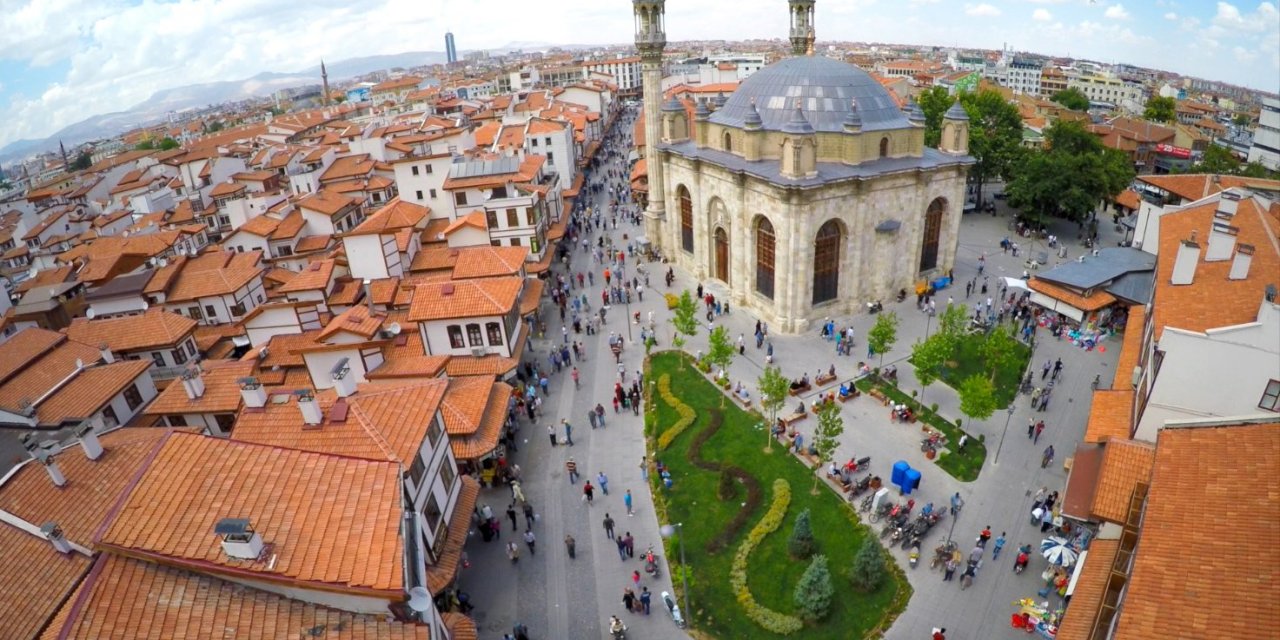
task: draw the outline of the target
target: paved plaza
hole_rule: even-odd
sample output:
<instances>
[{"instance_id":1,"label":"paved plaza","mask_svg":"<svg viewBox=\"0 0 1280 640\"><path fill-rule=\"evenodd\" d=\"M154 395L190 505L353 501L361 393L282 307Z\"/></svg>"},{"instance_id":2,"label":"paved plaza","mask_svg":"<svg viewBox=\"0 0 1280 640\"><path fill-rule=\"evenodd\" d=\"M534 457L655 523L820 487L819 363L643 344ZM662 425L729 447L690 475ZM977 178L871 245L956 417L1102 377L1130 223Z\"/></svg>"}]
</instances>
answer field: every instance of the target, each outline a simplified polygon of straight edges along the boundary
<instances>
[{"instance_id":1,"label":"paved plaza","mask_svg":"<svg viewBox=\"0 0 1280 640\"><path fill-rule=\"evenodd\" d=\"M501 539L485 543L475 532L466 548L471 566L461 572L460 588L471 595L482 638L500 638L517 622L527 625L534 640L606 638L609 615L619 615L629 627L628 637L643 640L688 637L672 625L658 594L671 590L667 571L656 581L643 574L640 555L650 544L663 556L657 518L639 466L644 452L641 417L606 409L607 427L593 431L586 422L586 410L602 402L608 409L618 368L605 343L610 331L628 336L628 313L653 314L662 348L669 348L671 330L662 292L696 288L698 283L679 270L672 289L663 287L664 264L648 263L651 284L643 300L613 307L599 335L571 335L586 345L588 360L578 363L583 385L577 390L567 373L551 375L551 390L536 424L522 419L514 461L522 467L523 491L536 513L537 555L530 555L526 547L515 566L506 559L504 545L518 539L504 513L511 500L507 488L485 488L478 502L489 505L505 524ZM999 409L989 420L965 426L974 437L985 436L989 456L978 481L962 484L923 458L920 426L891 423L886 407L866 396L842 405L846 428L836 459L872 456L872 471L887 478L893 461L904 460L924 473L916 500L942 506L958 490L966 503L953 535L966 552L984 525L1007 533L1008 543L999 561L986 560L967 591L928 568L928 553L948 535L949 518L926 539L922 563L907 569L906 552L896 548L889 553L904 569L915 591L909 606L886 636L892 639L926 639L934 626L947 627L950 640L1023 637L1007 625L1014 600L1037 596L1044 561L1033 557L1029 570L1018 576L1011 571L1017 545L1038 543L1042 536L1029 520L1032 493L1041 486L1063 492L1066 479L1063 464L1083 435L1089 409L1090 383L1096 374L1110 381L1119 352L1119 338L1104 343L1106 350L1085 351L1041 332L1031 366L1061 357L1066 365L1047 412L1034 414L1048 424L1038 445L1026 438L1026 422L1032 415L1026 395L1018 398L997 464L993 461L1009 414ZM1003 254L998 245L1011 219L1001 206L999 216L971 214L963 219L955 276L960 286L939 294L939 307L950 293L963 303L964 283L976 275L978 256L984 253L994 296L1001 276L1020 277L1024 258ZM772 336L776 362L790 378L835 365L841 381L854 377L874 315L860 314L850 318L833 318L839 327L854 325L857 344L852 357L836 357L833 344L816 335ZM764 363L764 351L753 349L754 316L736 309L716 321L733 335L746 335L748 350L730 366L729 377L754 389ZM916 310L913 295L902 303L884 302L902 318L898 343L884 361L904 363L912 342L924 336L928 317ZM651 616L625 613L620 600L636 569L653 595ZM533 340L532 356L545 368L549 347L562 339L557 309L547 301L542 310L548 338ZM582 501L582 480L571 485L563 467L571 455L584 479L594 479L599 471L608 475L608 496L597 490L592 504ZM618 535L629 531L635 539L636 558L622 561L602 525L606 512L614 518ZM937 382L926 391L926 403L937 402L946 417L961 417L955 392ZM596 269L596 283L585 290L594 306L600 297L600 267L580 247L572 253L571 270ZM638 326L632 326L629 345L620 358L631 378L643 365ZM561 417L572 423L574 446L551 446L546 426L555 425L562 438ZM1058 222L1053 230L1068 243L1069 260L1081 251L1073 225ZM619 220L618 229L607 231L617 244L642 233L641 228ZM1048 468L1040 468L1041 450L1052 443L1058 456ZM918 389L909 366L902 366L900 387ZM685 347L691 353L708 348L704 331ZM635 516L627 516L622 496L629 488L635 498ZM566 534L576 538L576 559L569 559L563 541ZM811 418L796 425L807 439L816 422ZM1100 231L1103 243L1116 242L1109 227ZM608 195L599 195L595 202L606 206ZM718 295L717 285L707 284L707 290ZM625 274L637 275L630 263Z\"/></svg>"}]
</instances>

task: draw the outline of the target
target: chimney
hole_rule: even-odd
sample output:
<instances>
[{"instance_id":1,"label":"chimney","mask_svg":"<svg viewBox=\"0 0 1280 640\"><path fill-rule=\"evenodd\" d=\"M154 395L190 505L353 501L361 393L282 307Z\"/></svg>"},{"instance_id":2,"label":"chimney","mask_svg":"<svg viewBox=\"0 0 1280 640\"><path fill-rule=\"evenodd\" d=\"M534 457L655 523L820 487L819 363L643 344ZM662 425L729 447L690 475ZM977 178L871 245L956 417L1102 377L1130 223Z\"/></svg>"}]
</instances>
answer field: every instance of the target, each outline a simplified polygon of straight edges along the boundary
<instances>
[{"instance_id":1,"label":"chimney","mask_svg":"<svg viewBox=\"0 0 1280 640\"><path fill-rule=\"evenodd\" d=\"M205 390L205 385L203 381L198 368L192 367L183 373L181 379L184 388L189 399L194 400L201 398Z\"/></svg>"},{"instance_id":2,"label":"chimney","mask_svg":"<svg viewBox=\"0 0 1280 640\"><path fill-rule=\"evenodd\" d=\"M238 382L240 386L242 399L247 408L261 408L265 407L267 398L266 393L255 377L249 377L239 378Z\"/></svg>"},{"instance_id":3,"label":"chimney","mask_svg":"<svg viewBox=\"0 0 1280 640\"><path fill-rule=\"evenodd\" d=\"M262 553L264 546L261 536L252 527L248 518L223 518L215 524L215 534L221 538L221 542L224 552L230 559L256 560Z\"/></svg>"},{"instance_id":4,"label":"chimney","mask_svg":"<svg viewBox=\"0 0 1280 640\"><path fill-rule=\"evenodd\" d=\"M364 278L362 283L368 310L370 316L374 316L374 303L371 291L371 279L367 278Z\"/></svg>"},{"instance_id":5,"label":"chimney","mask_svg":"<svg viewBox=\"0 0 1280 640\"><path fill-rule=\"evenodd\" d=\"M1236 214L1239 202L1242 198L1242 194L1234 190L1226 190L1221 193L1215 215L1223 217L1228 220Z\"/></svg>"},{"instance_id":6,"label":"chimney","mask_svg":"<svg viewBox=\"0 0 1280 640\"><path fill-rule=\"evenodd\" d=\"M66 479L53 456L54 449L58 448L58 444L52 440L37 443L35 433L28 432L20 437L20 441L32 458L40 462L45 468L55 486L62 487L66 485Z\"/></svg>"},{"instance_id":7,"label":"chimney","mask_svg":"<svg viewBox=\"0 0 1280 640\"><path fill-rule=\"evenodd\" d=\"M1192 284L1200 253L1200 248L1194 239L1182 241L1178 248L1171 278L1171 285L1183 285Z\"/></svg>"},{"instance_id":8,"label":"chimney","mask_svg":"<svg viewBox=\"0 0 1280 640\"><path fill-rule=\"evenodd\" d=\"M351 396L356 392L356 387L355 376L351 375L349 364L349 358L343 357L334 366L331 370L331 376L334 382L334 387L339 397L344 398Z\"/></svg>"},{"instance_id":9,"label":"chimney","mask_svg":"<svg viewBox=\"0 0 1280 640\"><path fill-rule=\"evenodd\" d=\"M319 427L323 420L323 413L318 403L315 399L313 391L309 389L300 389L294 392L297 399L297 404L302 416L304 424L304 428L311 427Z\"/></svg>"},{"instance_id":10,"label":"chimney","mask_svg":"<svg viewBox=\"0 0 1280 640\"><path fill-rule=\"evenodd\" d=\"M41 531L57 552L64 554L69 554L72 549L61 528L55 522L47 522L41 526Z\"/></svg>"},{"instance_id":11,"label":"chimney","mask_svg":"<svg viewBox=\"0 0 1280 640\"><path fill-rule=\"evenodd\" d=\"M115 362L114 356L111 352L107 343L103 342L99 346L101 357L104 363L109 364Z\"/></svg>"},{"instance_id":12,"label":"chimney","mask_svg":"<svg viewBox=\"0 0 1280 640\"><path fill-rule=\"evenodd\" d=\"M81 444L87 458L91 460L97 460L102 456L104 452L92 422L86 421L79 426L76 431L76 435L80 438Z\"/></svg>"},{"instance_id":13,"label":"chimney","mask_svg":"<svg viewBox=\"0 0 1280 640\"><path fill-rule=\"evenodd\" d=\"M1215 214L1209 237L1209 243L1205 255L1205 262L1225 261L1231 258L1239 229L1230 225L1225 221L1231 219L1220 211Z\"/></svg>"},{"instance_id":14,"label":"chimney","mask_svg":"<svg viewBox=\"0 0 1280 640\"><path fill-rule=\"evenodd\" d=\"M1240 243L1236 248L1228 276L1229 280L1243 280L1247 278L1251 262L1255 249L1252 245Z\"/></svg>"}]
</instances>

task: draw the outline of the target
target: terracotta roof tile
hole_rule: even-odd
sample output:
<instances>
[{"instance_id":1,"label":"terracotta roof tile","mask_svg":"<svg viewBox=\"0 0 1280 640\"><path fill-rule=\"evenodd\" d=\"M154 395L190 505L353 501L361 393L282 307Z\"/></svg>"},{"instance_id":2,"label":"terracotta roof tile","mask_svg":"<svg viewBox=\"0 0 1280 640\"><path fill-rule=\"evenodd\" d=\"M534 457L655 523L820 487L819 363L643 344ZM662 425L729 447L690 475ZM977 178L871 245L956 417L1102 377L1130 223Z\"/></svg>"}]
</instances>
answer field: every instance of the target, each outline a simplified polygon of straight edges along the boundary
<instances>
[{"instance_id":1,"label":"terracotta roof tile","mask_svg":"<svg viewBox=\"0 0 1280 640\"><path fill-rule=\"evenodd\" d=\"M1113 636L1117 640L1187 637L1242 638L1256 636L1260 630L1274 627L1275 602L1280 601L1280 563L1273 561L1274 528L1280 517L1280 425L1280 417L1268 423L1230 426L1167 427L1159 431L1152 477L1134 562Z\"/></svg>"},{"instance_id":2,"label":"terracotta roof tile","mask_svg":"<svg viewBox=\"0 0 1280 640\"><path fill-rule=\"evenodd\" d=\"M453 267L452 275L454 279L463 279L500 276L520 275L523 269L525 261L529 253L529 247L506 247L478 246L457 249L457 257Z\"/></svg>"},{"instance_id":3,"label":"terracotta roof tile","mask_svg":"<svg viewBox=\"0 0 1280 640\"><path fill-rule=\"evenodd\" d=\"M1028 283L1028 288L1032 290L1061 301L1087 312L1101 309L1115 302L1116 298L1111 294L1102 289L1096 290L1091 296L1085 297L1062 287L1053 284L1034 276Z\"/></svg>"},{"instance_id":4,"label":"terracotta roof tile","mask_svg":"<svg viewBox=\"0 0 1280 640\"><path fill-rule=\"evenodd\" d=\"M306 428L294 396L284 396L285 402L269 402L263 411L242 412L232 433L232 439L278 447L366 459L402 462L408 465L417 454L440 404L448 381L443 378L390 385L361 385L359 392L345 400L349 408L345 421L335 422L329 418L331 408L338 399L333 392L320 393L316 399L325 415L325 421L316 428Z\"/></svg>"},{"instance_id":5,"label":"terracotta roof tile","mask_svg":"<svg viewBox=\"0 0 1280 640\"><path fill-rule=\"evenodd\" d=\"M250 251L245 253L225 252L215 252L203 254L187 261L171 286L166 301L171 302L189 301L202 297L221 295L233 293L261 275L264 271L261 262L262 255L260 251Z\"/></svg>"},{"instance_id":6,"label":"terracotta roof tile","mask_svg":"<svg viewBox=\"0 0 1280 640\"><path fill-rule=\"evenodd\" d=\"M476 623L470 618L460 613L450 611L441 614L444 624L449 633L450 640L478 640L478 633Z\"/></svg>"},{"instance_id":7,"label":"terracotta roof tile","mask_svg":"<svg viewBox=\"0 0 1280 640\"><path fill-rule=\"evenodd\" d=\"M430 220L419 236L424 246L436 243L442 243L446 241L445 233L451 225L451 221L447 218L440 218Z\"/></svg>"},{"instance_id":8,"label":"terracotta roof tile","mask_svg":"<svg viewBox=\"0 0 1280 640\"><path fill-rule=\"evenodd\" d=\"M1100 443L1112 438L1128 439L1131 435L1131 417L1135 392L1126 382L1125 388L1094 391L1085 435L1083 441L1087 443Z\"/></svg>"},{"instance_id":9,"label":"terracotta roof tile","mask_svg":"<svg viewBox=\"0 0 1280 640\"><path fill-rule=\"evenodd\" d=\"M492 376L466 376L451 378L440 409L456 458L465 460L479 458L496 448L506 416L506 401L511 395L511 386L501 382L495 382Z\"/></svg>"},{"instance_id":10,"label":"terracotta roof tile","mask_svg":"<svg viewBox=\"0 0 1280 640\"><path fill-rule=\"evenodd\" d=\"M260 360L260 366L265 369L276 367L302 367L306 365L302 356L296 350L314 345L320 332L320 328L296 334L282 334L273 336L267 345L268 353L266 357Z\"/></svg>"},{"instance_id":11,"label":"terracotta roof tile","mask_svg":"<svg viewBox=\"0 0 1280 640\"><path fill-rule=\"evenodd\" d=\"M150 360L124 360L90 367L82 371L37 406L36 417L41 425L57 425L85 420L99 411L117 394L123 391L147 373L154 362Z\"/></svg>"},{"instance_id":12,"label":"terracotta roof tile","mask_svg":"<svg viewBox=\"0 0 1280 640\"><path fill-rule=\"evenodd\" d=\"M418 204L402 201L399 196L390 201L346 235L360 235L381 234L407 228L413 228L419 226L430 214L430 208Z\"/></svg>"},{"instance_id":13,"label":"terracotta roof tile","mask_svg":"<svg viewBox=\"0 0 1280 640\"><path fill-rule=\"evenodd\" d=\"M193 319L160 309L150 309L142 315L90 320L77 317L65 331L72 340L92 346L106 344L111 351L119 353L155 347L165 347L172 348L192 334L198 323Z\"/></svg>"},{"instance_id":14,"label":"terracotta roof tile","mask_svg":"<svg viewBox=\"0 0 1280 640\"><path fill-rule=\"evenodd\" d=\"M1128 316L1123 334L1123 340L1114 378L1111 387L1115 389L1132 388L1132 380L1133 370L1139 361L1142 350L1142 339L1145 326L1146 310L1144 306L1138 305L1128 307Z\"/></svg>"},{"instance_id":15,"label":"terracotta roof tile","mask_svg":"<svg viewBox=\"0 0 1280 640\"><path fill-rule=\"evenodd\" d=\"M99 435L99 440L105 452L97 461L89 460L78 444L63 448L55 457L67 481L63 488L53 485L45 470L38 463L28 462L19 467L0 488L0 509L38 526L51 521L57 523L71 542L91 548L95 531L102 525L116 499L165 435L166 429L148 428L119 428Z\"/></svg>"},{"instance_id":16,"label":"terracotta roof tile","mask_svg":"<svg viewBox=\"0 0 1280 640\"><path fill-rule=\"evenodd\" d=\"M1127 189L1115 198L1115 203L1132 211L1135 211L1139 208L1141 200L1137 193L1131 189Z\"/></svg>"},{"instance_id":17,"label":"terracotta roof tile","mask_svg":"<svg viewBox=\"0 0 1280 640\"><path fill-rule=\"evenodd\" d=\"M295 255L326 250L332 241L332 235L316 235L314 236L305 236L299 239L294 250Z\"/></svg>"},{"instance_id":18,"label":"terracotta roof tile","mask_svg":"<svg viewBox=\"0 0 1280 640\"><path fill-rule=\"evenodd\" d=\"M144 410L145 415L171 415L194 414L235 413L240 407L242 401L238 379L253 375L256 363L251 361L206 361L201 364L204 391L201 396L193 400L189 398L183 384L179 381L169 384Z\"/></svg>"},{"instance_id":19,"label":"terracotta roof tile","mask_svg":"<svg viewBox=\"0 0 1280 640\"><path fill-rule=\"evenodd\" d=\"M245 329L239 325L206 325L198 326L195 330L195 337L199 351L206 354L217 345L225 341L229 342L229 338L245 334Z\"/></svg>"},{"instance_id":20,"label":"terracotta roof tile","mask_svg":"<svg viewBox=\"0 0 1280 640\"><path fill-rule=\"evenodd\" d=\"M1233 260L1205 262L1206 250L1202 248L1192 285L1171 285L1171 277L1179 243L1195 234L1207 245L1218 202L1210 202L1183 210L1166 212L1160 219L1160 241L1153 299L1154 340L1159 341L1166 325L1197 332L1256 321L1264 285L1275 282L1275 274L1280 273L1280 242L1264 208L1252 197L1241 199L1230 224L1238 228L1237 245L1248 244L1255 248L1247 278L1232 280L1227 277Z\"/></svg>"},{"instance_id":21,"label":"terracotta roof tile","mask_svg":"<svg viewBox=\"0 0 1280 640\"><path fill-rule=\"evenodd\" d=\"M105 528L100 545L164 559L168 563L215 572L247 572L263 579L289 584L316 583L341 591L403 598L403 543L400 533L402 494L399 464L291 450L183 433L171 433L119 508L118 516ZM269 561L229 559L213 532L216 522L228 517L247 518L264 543L271 545Z\"/></svg>"},{"instance_id":22,"label":"terracotta roof tile","mask_svg":"<svg viewBox=\"0 0 1280 640\"><path fill-rule=\"evenodd\" d=\"M322 636L334 640L430 640L430 627L394 622L383 614L356 614L297 600L220 579L121 556L105 554L98 559L98 568L67 606L59 624L49 629L46 635L71 640L168 640L174 638L299 638Z\"/></svg>"},{"instance_id":23,"label":"terracotta roof tile","mask_svg":"<svg viewBox=\"0 0 1280 640\"><path fill-rule=\"evenodd\" d=\"M1119 541L1112 539L1094 539L1091 543L1068 607L1055 636L1060 640L1085 640L1090 637L1095 618L1100 608L1111 568L1119 547Z\"/></svg>"},{"instance_id":24,"label":"terracotta roof tile","mask_svg":"<svg viewBox=\"0 0 1280 640\"><path fill-rule=\"evenodd\" d=\"M7 341L0 344L0 381L6 381L16 373L26 368L26 366L65 341L65 336L53 331L37 328L30 328L16 334Z\"/></svg>"},{"instance_id":25,"label":"terracotta roof tile","mask_svg":"<svg viewBox=\"0 0 1280 640\"><path fill-rule=\"evenodd\" d=\"M462 552L471 524L471 519L479 493L479 483L472 477L464 475L460 476L461 486L447 530L446 537L436 563L427 567L427 588L434 596L454 582L461 559Z\"/></svg>"},{"instance_id":26,"label":"terracotta roof tile","mask_svg":"<svg viewBox=\"0 0 1280 640\"><path fill-rule=\"evenodd\" d=\"M1155 446L1149 443L1113 437L1104 444L1103 458L1091 507L1092 515L1097 518L1114 522L1123 523L1127 517L1133 490L1138 482L1148 482L1155 453Z\"/></svg>"},{"instance_id":27,"label":"terracotta roof tile","mask_svg":"<svg viewBox=\"0 0 1280 640\"><path fill-rule=\"evenodd\" d=\"M483 230L487 230L487 223L483 211L476 211L458 218L447 226L442 232L446 235L450 235L457 230L466 227L470 227Z\"/></svg>"},{"instance_id":28,"label":"terracotta roof tile","mask_svg":"<svg viewBox=\"0 0 1280 640\"><path fill-rule=\"evenodd\" d=\"M326 341L333 336L340 332L350 333L365 339L372 338L382 326L386 319L385 315L370 314L367 305L355 305L332 319L321 331L316 338L318 342Z\"/></svg>"},{"instance_id":29,"label":"terracotta roof tile","mask_svg":"<svg viewBox=\"0 0 1280 640\"><path fill-rule=\"evenodd\" d=\"M322 188L314 193L301 199L296 203L298 207L319 212L332 218L337 215L358 204L357 200Z\"/></svg>"},{"instance_id":30,"label":"terracotta roof tile","mask_svg":"<svg viewBox=\"0 0 1280 640\"><path fill-rule=\"evenodd\" d=\"M5 523L0 522L0 570L0 605L5 613L0 618L0 637L15 639L34 638L56 613L63 601L71 595L91 565L91 559L79 553L63 554L55 550L49 542L42 538Z\"/></svg>"},{"instance_id":31,"label":"terracotta roof tile","mask_svg":"<svg viewBox=\"0 0 1280 640\"><path fill-rule=\"evenodd\" d=\"M526 316L537 311L545 285L544 281L537 279L528 279L520 301L520 312L522 316Z\"/></svg>"},{"instance_id":32,"label":"terracotta roof tile","mask_svg":"<svg viewBox=\"0 0 1280 640\"><path fill-rule=\"evenodd\" d=\"M450 376L476 376L480 375L497 376L503 376L515 369L518 363L516 359L493 355L488 355L483 357L463 356L455 356L450 358L446 366L446 373Z\"/></svg>"},{"instance_id":33,"label":"terracotta roof tile","mask_svg":"<svg viewBox=\"0 0 1280 640\"><path fill-rule=\"evenodd\" d=\"M306 268L294 276L285 284L275 290L280 293L286 293L318 290L327 287L332 277L337 262L332 259L311 261Z\"/></svg>"},{"instance_id":34,"label":"terracotta roof tile","mask_svg":"<svg viewBox=\"0 0 1280 640\"><path fill-rule=\"evenodd\" d=\"M515 277L470 279L450 282L421 284L416 288L408 320L417 321L484 316L502 316L515 309L525 278Z\"/></svg>"},{"instance_id":35,"label":"terracotta roof tile","mask_svg":"<svg viewBox=\"0 0 1280 640\"><path fill-rule=\"evenodd\" d=\"M53 348L42 351L34 358L30 358L8 377L0 382L0 408L15 412L19 411L23 401L34 403L43 395L60 384L75 372L78 360L83 366L91 366L100 360L101 355L97 348L60 337L60 341ZM10 341L0 346L0 360L7 363L6 356L20 349L9 349L8 345L15 340L22 340L25 333L44 330L28 329L14 336ZM37 411L46 403L54 398L48 398L37 407Z\"/></svg>"},{"instance_id":36,"label":"terracotta roof tile","mask_svg":"<svg viewBox=\"0 0 1280 640\"><path fill-rule=\"evenodd\" d=\"M1272 180L1223 175L1203 174L1169 174L1167 175L1146 175L1137 177L1139 181L1150 184L1188 201L1195 201L1229 188L1236 187L1252 188L1264 191L1280 191L1280 180Z\"/></svg>"}]
</instances>

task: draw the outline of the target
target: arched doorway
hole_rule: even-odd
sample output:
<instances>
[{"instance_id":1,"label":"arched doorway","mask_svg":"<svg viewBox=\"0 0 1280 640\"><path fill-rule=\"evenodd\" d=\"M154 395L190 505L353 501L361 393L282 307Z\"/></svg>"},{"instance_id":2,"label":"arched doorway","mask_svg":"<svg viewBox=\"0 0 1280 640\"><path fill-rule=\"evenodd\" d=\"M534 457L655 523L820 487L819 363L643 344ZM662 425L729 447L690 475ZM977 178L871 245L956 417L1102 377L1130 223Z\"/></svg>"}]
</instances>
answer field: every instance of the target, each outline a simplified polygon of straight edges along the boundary
<instances>
[{"instance_id":1,"label":"arched doorway","mask_svg":"<svg viewBox=\"0 0 1280 640\"><path fill-rule=\"evenodd\" d=\"M717 227L714 234L714 243L715 247L714 256L714 272L716 278L728 284L729 280L729 243L728 236L723 227Z\"/></svg>"},{"instance_id":2,"label":"arched doorway","mask_svg":"<svg viewBox=\"0 0 1280 640\"><path fill-rule=\"evenodd\" d=\"M694 249L693 215L691 198L688 189L682 185L678 187L677 194L680 213L681 243L683 250L689 253L693 253Z\"/></svg>"},{"instance_id":3,"label":"arched doorway","mask_svg":"<svg viewBox=\"0 0 1280 640\"><path fill-rule=\"evenodd\" d=\"M812 304L818 304L836 299L838 295L840 250L843 233L839 223L835 220L828 220L819 230L815 238L813 272L813 287Z\"/></svg>"},{"instance_id":4,"label":"arched doorway","mask_svg":"<svg viewBox=\"0 0 1280 640\"><path fill-rule=\"evenodd\" d=\"M946 206L946 201L942 198L937 198L931 202L927 210L925 219L923 240L919 268L919 272L923 273L935 269L938 265L938 256L942 219Z\"/></svg>"},{"instance_id":5,"label":"arched doorway","mask_svg":"<svg viewBox=\"0 0 1280 640\"><path fill-rule=\"evenodd\" d=\"M757 218L755 231L756 269L756 279L755 288L758 293L772 300L774 296L775 274L775 260L776 240L773 226L767 218L761 216Z\"/></svg>"}]
</instances>

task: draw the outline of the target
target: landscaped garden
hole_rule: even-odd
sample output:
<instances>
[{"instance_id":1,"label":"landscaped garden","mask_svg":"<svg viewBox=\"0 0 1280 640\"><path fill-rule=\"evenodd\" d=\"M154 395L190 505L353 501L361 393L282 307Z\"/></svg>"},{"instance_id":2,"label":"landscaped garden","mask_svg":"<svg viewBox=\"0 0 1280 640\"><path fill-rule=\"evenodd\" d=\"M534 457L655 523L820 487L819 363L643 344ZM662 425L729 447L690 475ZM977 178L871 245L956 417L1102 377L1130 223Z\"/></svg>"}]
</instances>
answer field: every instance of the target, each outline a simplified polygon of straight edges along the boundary
<instances>
[{"instance_id":1,"label":"landscaped garden","mask_svg":"<svg viewBox=\"0 0 1280 640\"><path fill-rule=\"evenodd\" d=\"M650 476L661 522L683 524L676 537L666 540L666 551L677 591L688 577L690 610L683 612L694 629L711 637L727 639L768 637L793 634L806 638L855 639L886 630L905 607L911 591L908 583L867 529L859 523L850 504L827 487L815 487L815 473L776 441L768 451L765 419L729 400L694 366L691 357L674 351L654 354L649 359L647 377L657 388L646 416L646 435L652 460L664 464L673 484L668 490L657 473ZM800 514L806 513L814 549L804 550L803 537L794 535ZM679 566L680 544L690 562L687 568ZM854 562L865 541L870 543L863 559Z\"/></svg>"},{"instance_id":2,"label":"landscaped garden","mask_svg":"<svg viewBox=\"0 0 1280 640\"><path fill-rule=\"evenodd\" d=\"M997 407L1002 408L1012 403L1016 397L1022 377L1031 354L1031 348L1018 340L1011 343L1012 355L1008 360L989 365L982 348L989 336L979 333L965 335L958 340L951 358L944 363L940 380L958 390L963 381L974 375L988 375L991 370L995 370L994 393Z\"/></svg>"}]
</instances>

